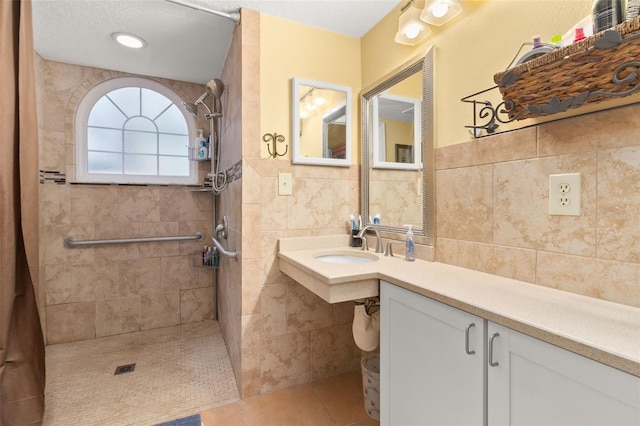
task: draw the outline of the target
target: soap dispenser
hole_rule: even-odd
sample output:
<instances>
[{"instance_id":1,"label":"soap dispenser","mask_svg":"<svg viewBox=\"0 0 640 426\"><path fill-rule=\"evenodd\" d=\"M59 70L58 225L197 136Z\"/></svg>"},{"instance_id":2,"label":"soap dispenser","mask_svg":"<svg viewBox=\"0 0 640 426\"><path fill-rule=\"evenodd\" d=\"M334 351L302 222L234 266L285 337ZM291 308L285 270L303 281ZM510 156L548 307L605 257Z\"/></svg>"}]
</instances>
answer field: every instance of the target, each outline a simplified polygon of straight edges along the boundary
<instances>
[{"instance_id":1,"label":"soap dispenser","mask_svg":"<svg viewBox=\"0 0 640 426\"><path fill-rule=\"evenodd\" d=\"M406 235L406 241L405 260L408 261L415 261L415 251L414 242L413 238L412 225L404 225L409 228L408 229Z\"/></svg>"},{"instance_id":2,"label":"soap dispenser","mask_svg":"<svg viewBox=\"0 0 640 426\"><path fill-rule=\"evenodd\" d=\"M202 129L198 129L198 135L195 139L195 143L194 144L196 148L197 150L198 148L198 158L201 159L206 159L208 158L207 147L207 142L203 135L203 131Z\"/></svg>"}]
</instances>

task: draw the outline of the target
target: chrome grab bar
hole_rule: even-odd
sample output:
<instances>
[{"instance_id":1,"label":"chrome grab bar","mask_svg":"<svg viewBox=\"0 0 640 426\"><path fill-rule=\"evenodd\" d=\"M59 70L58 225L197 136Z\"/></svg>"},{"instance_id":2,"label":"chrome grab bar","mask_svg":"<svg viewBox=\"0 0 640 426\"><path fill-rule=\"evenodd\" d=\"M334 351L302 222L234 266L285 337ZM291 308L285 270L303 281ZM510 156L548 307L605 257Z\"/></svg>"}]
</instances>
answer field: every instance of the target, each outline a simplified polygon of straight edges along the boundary
<instances>
[{"instance_id":1,"label":"chrome grab bar","mask_svg":"<svg viewBox=\"0 0 640 426\"><path fill-rule=\"evenodd\" d=\"M154 237L131 238L113 239L91 240L77 240L73 237L69 237L64 240L63 244L65 248L70 248L93 245L116 244L141 243L156 242L185 241L195 240L196 241L201 241L205 238L203 232L198 232L194 235L178 236Z\"/></svg>"},{"instance_id":2,"label":"chrome grab bar","mask_svg":"<svg viewBox=\"0 0 640 426\"><path fill-rule=\"evenodd\" d=\"M470 350L470 340L469 336L471 327L475 327L475 323L471 323L466 327L465 334L465 350L466 354L470 355L474 355L476 353L475 350Z\"/></svg>"},{"instance_id":3,"label":"chrome grab bar","mask_svg":"<svg viewBox=\"0 0 640 426\"><path fill-rule=\"evenodd\" d=\"M238 261L239 252L239 248L234 251L227 251L215 237L212 237L213 244L215 245L219 252L221 254L228 257L235 258L236 262Z\"/></svg>"}]
</instances>

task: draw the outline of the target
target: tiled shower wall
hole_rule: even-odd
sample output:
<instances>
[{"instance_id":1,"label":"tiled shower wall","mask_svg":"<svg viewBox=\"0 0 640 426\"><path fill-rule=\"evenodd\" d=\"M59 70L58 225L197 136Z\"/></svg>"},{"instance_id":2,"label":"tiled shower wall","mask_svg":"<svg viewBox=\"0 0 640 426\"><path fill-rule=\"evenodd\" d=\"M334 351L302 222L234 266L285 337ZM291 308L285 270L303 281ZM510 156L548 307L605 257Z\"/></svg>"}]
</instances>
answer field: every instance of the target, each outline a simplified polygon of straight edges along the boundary
<instances>
[{"instance_id":1,"label":"tiled shower wall","mask_svg":"<svg viewBox=\"0 0 640 426\"><path fill-rule=\"evenodd\" d=\"M624 107L549 123L441 148L436 151L437 173L437 230L436 259L442 262L633 306L640 307L640 144L640 104ZM549 216L548 211L548 175L560 173L581 173L581 216Z\"/></svg>"},{"instance_id":2,"label":"tiled shower wall","mask_svg":"<svg viewBox=\"0 0 640 426\"><path fill-rule=\"evenodd\" d=\"M359 167L344 169L293 165L288 161L260 158L260 84L260 14L243 9L241 25L236 32L223 74L229 87L228 115L226 143L241 138L242 180L233 182L221 196L220 213L229 215L231 232L228 243L230 247L242 246L241 263L229 262L230 268L221 268L222 316L233 314L231 330L240 330L241 341L230 346L230 354L243 397L263 393L353 369L358 367L359 352L354 345L351 330L353 303L330 305L279 272L277 257L277 239L281 237L345 233L345 219L359 203ZM277 177L279 172L293 173L293 196L279 196L277 192ZM240 145L227 148L239 154ZM226 333L226 338L235 341L236 337ZM242 90L233 90L241 84Z\"/></svg>"},{"instance_id":3,"label":"tiled shower wall","mask_svg":"<svg viewBox=\"0 0 640 426\"><path fill-rule=\"evenodd\" d=\"M88 89L107 79L125 75L117 72L47 61L38 57L40 109L40 169L47 171L44 183L40 185L40 203L41 281L44 292L42 311L46 318L48 344L80 340L204 320L212 318L212 270L198 267L197 254L212 234L212 197L210 193L191 192L191 188L176 186L137 186L72 184L74 172L73 137L73 118L77 104ZM205 233L205 242L175 242L121 245L69 249L63 248L63 239L72 236L79 239L104 239L149 236L165 236L193 234L198 231ZM175 91L186 100L196 99L205 88L201 85L156 79ZM200 164L202 176L208 165Z\"/></svg>"},{"instance_id":4,"label":"tiled shower wall","mask_svg":"<svg viewBox=\"0 0 640 426\"><path fill-rule=\"evenodd\" d=\"M246 258L241 238L243 226L241 201L243 181L241 172L239 177L228 184L228 186L218 197L216 224L221 223L223 215L228 217L228 240L220 240L228 250L240 249L241 256L236 260L226 257L221 257L218 275L219 321L239 389L241 391L242 353L241 312L242 294L242 269ZM226 87L222 101L224 118L221 130L221 148L220 169L229 169L242 159L242 142L247 124L243 122L244 109L245 79L243 64L243 55L245 39L244 33L248 31L249 25L247 14L243 8L240 25L235 28L221 77Z\"/></svg>"}]
</instances>

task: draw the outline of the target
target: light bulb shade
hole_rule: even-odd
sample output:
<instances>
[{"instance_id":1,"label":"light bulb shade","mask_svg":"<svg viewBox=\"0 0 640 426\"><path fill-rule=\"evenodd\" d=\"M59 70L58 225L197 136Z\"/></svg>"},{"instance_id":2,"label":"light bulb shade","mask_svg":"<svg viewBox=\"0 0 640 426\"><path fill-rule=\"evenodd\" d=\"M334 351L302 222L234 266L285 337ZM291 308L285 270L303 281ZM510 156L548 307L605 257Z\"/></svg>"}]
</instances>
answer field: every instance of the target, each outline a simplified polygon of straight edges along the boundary
<instances>
[{"instance_id":1,"label":"light bulb shade","mask_svg":"<svg viewBox=\"0 0 640 426\"><path fill-rule=\"evenodd\" d=\"M436 26L440 26L449 21L462 12L462 8L458 0L428 0L421 14L420 19L429 24Z\"/></svg>"},{"instance_id":2,"label":"light bulb shade","mask_svg":"<svg viewBox=\"0 0 640 426\"><path fill-rule=\"evenodd\" d=\"M398 30L395 37L395 41L398 43L408 45L414 45L424 39L431 32L428 26L420 20L420 9L410 5L401 14L399 19Z\"/></svg>"}]
</instances>

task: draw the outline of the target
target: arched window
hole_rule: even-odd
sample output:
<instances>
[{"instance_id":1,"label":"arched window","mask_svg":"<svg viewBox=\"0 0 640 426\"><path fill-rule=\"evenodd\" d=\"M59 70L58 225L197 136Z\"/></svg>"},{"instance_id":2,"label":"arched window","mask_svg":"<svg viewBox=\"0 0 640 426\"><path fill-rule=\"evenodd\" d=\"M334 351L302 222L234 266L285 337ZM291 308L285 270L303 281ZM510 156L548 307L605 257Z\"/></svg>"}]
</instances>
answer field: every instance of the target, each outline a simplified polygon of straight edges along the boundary
<instances>
[{"instance_id":1,"label":"arched window","mask_svg":"<svg viewBox=\"0 0 640 426\"><path fill-rule=\"evenodd\" d=\"M180 108L181 98L168 88L154 81L135 77L127 77L109 80L97 85L87 93L80 103L76 115L75 130L76 182L99 183L196 184L198 180L196 164L189 160L190 141L194 140L195 124L191 116Z\"/></svg>"}]
</instances>

